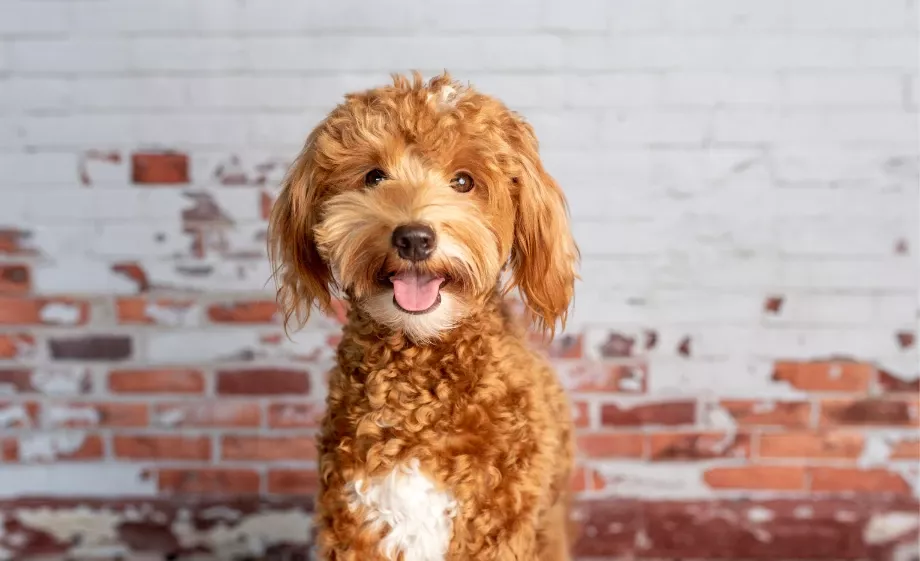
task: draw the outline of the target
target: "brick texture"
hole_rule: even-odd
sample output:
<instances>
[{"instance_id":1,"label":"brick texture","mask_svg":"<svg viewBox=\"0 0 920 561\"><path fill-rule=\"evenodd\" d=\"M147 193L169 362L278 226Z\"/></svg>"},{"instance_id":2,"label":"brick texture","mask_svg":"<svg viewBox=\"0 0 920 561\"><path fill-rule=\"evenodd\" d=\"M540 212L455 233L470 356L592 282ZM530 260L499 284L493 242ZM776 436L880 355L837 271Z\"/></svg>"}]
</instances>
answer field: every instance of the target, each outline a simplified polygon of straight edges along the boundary
<instances>
[{"instance_id":1,"label":"brick texture","mask_svg":"<svg viewBox=\"0 0 920 561\"><path fill-rule=\"evenodd\" d=\"M550 344L533 341L548 356L573 399L579 462L571 484L584 508L576 551L585 558L887 559L895 548L861 542L874 513L915 511L920 445L918 330L918 2L914 0L621 0L345 3L294 0L218 2L41 2L6 0L0 8L0 502L22 496L160 496L164 502L258 494L268 501L314 493L317 487L315 436L324 409L325 381L345 317L345 304L288 338L279 324L265 251L266 222L281 179L312 126L348 91L384 82L391 71L449 71L519 110L536 128L545 165L568 194L574 233L582 250L581 279L566 330ZM64 543L45 534L29 534L33 544ZM799 521L801 504L812 509L814 520ZM805 526L828 539L803 540Z\"/></svg>"}]
</instances>

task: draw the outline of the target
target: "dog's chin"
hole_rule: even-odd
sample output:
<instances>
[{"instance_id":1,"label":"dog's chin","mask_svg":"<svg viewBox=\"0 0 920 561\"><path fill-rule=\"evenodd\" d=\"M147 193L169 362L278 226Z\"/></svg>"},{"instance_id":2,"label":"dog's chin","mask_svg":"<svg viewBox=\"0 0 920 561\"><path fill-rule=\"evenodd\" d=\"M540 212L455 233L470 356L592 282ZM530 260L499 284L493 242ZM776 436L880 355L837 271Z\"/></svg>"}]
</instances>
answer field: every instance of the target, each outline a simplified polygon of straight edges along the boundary
<instances>
[{"instance_id":1,"label":"dog's chin","mask_svg":"<svg viewBox=\"0 0 920 561\"><path fill-rule=\"evenodd\" d=\"M462 306L457 297L446 291L440 291L434 303L425 310L417 311L406 310L397 302L393 289L389 287L363 300L360 305L374 320L394 331L401 332L416 343L429 343L437 340L446 332L454 328L462 313Z\"/></svg>"}]
</instances>

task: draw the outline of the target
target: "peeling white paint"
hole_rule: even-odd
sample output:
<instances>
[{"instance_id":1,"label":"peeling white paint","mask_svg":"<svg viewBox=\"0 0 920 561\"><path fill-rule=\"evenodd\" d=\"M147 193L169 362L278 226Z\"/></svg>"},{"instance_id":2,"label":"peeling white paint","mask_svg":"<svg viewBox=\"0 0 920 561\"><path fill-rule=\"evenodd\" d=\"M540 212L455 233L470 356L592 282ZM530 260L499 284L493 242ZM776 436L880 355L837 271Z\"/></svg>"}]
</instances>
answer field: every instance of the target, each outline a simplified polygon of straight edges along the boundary
<instances>
[{"instance_id":1,"label":"peeling white paint","mask_svg":"<svg viewBox=\"0 0 920 561\"><path fill-rule=\"evenodd\" d=\"M0 427L5 428L11 427L18 424L28 428L31 424L31 419L24 405L20 404L12 404L6 406L0 407Z\"/></svg>"},{"instance_id":2,"label":"peeling white paint","mask_svg":"<svg viewBox=\"0 0 920 561\"><path fill-rule=\"evenodd\" d=\"M706 463L680 464L649 464L625 461L610 461L592 466L604 481L604 494L613 496L646 499L668 498L679 499L700 498L711 497L711 491L702 478L707 467Z\"/></svg>"},{"instance_id":3,"label":"peeling white paint","mask_svg":"<svg viewBox=\"0 0 920 561\"><path fill-rule=\"evenodd\" d=\"M312 528L313 515L303 510L292 508L284 511L257 513L245 516L234 526L220 521L208 530L197 530L185 510L178 513L171 529L182 547L190 548L201 546L211 550L216 558L229 558L234 555L263 555L268 545L281 542L296 544L306 544Z\"/></svg>"},{"instance_id":4,"label":"peeling white paint","mask_svg":"<svg viewBox=\"0 0 920 561\"><path fill-rule=\"evenodd\" d=\"M119 513L106 509L94 509L84 506L78 506L73 508L63 509L54 509L47 507L17 509L16 516L26 527L49 534L59 541L65 543L71 543L78 539L80 544L85 546L92 545L115 544L118 540L117 526L122 522L122 517Z\"/></svg>"},{"instance_id":5,"label":"peeling white paint","mask_svg":"<svg viewBox=\"0 0 920 561\"><path fill-rule=\"evenodd\" d=\"M858 521L859 517L858 513L846 510L841 510L834 513L834 519L840 522L853 522Z\"/></svg>"},{"instance_id":6,"label":"peeling white paint","mask_svg":"<svg viewBox=\"0 0 920 561\"><path fill-rule=\"evenodd\" d=\"M180 425L186 418L185 409L178 407L157 411L153 420L153 424L154 424L166 427L174 427Z\"/></svg>"},{"instance_id":7,"label":"peeling white paint","mask_svg":"<svg viewBox=\"0 0 920 561\"><path fill-rule=\"evenodd\" d=\"M85 368L67 368L55 367L35 370L31 377L31 383L39 392L50 395L71 395L81 393L88 382L89 376L89 370Z\"/></svg>"},{"instance_id":8,"label":"peeling white paint","mask_svg":"<svg viewBox=\"0 0 920 561\"><path fill-rule=\"evenodd\" d=\"M750 522L758 524L769 522L775 519L775 513L773 510L763 507L752 507L747 512L747 517Z\"/></svg>"},{"instance_id":9,"label":"peeling white paint","mask_svg":"<svg viewBox=\"0 0 920 561\"><path fill-rule=\"evenodd\" d=\"M642 390L645 382L645 373L643 369L635 367L627 369L628 375L618 380L618 388L623 391L638 392Z\"/></svg>"},{"instance_id":10,"label":"peeling white paint","mask_svg":"<svg viewBox=\"0 0 920 561\"><path fill-rule=\"evenodd\" d=\"M23 435L20 439L19 446L19 452L21 460L28 462L53 461L59 457L71 454L78 450L86 440L86 434L78 431L60 432Z\"/></svg>"},{"instance_id":11,"label":"peeling white paint","mask_svg":"<svg viewBox=\"0 0 920 561\"><path fill-rule=\"evenodd\" d=\"M814 515L814 509L809 506L803 505L801 506L797 506L793 511L793 516L798 519L811 519Z\"/></svg>"},{"instance_id":12,"label":"peeling white paint","mask_svg":"<svg viewBox=\"0 0 920 561\"><path fill-rule=\"evenodd\" d=\"M81 314L81 306L74 304L63 302L50 302L41 307L39 314L42 322L49 324L66 325L74 325L80 322Z\"/></svg>"},{"instance_id":13,"label":"peeling white paint","mask_svg":"<svg viewBox=\"0 0 920 561\"><path fill-rule=\"evenodd\" d=\"M724 408L714 400L704 404L702 413L703 423L708 427L723 430L725 433L724 437L717 442L712 447L712 451L718 454L724 453L736 440L738 432L738 425L734 417Z\"/></svg>"},{"instance_id":14,"label":"peeling white paint","mask_svg":"<svg viewBox=\"0 0 920 561\"><path fill-rule=\"evenodd\" d=\"M141 497L154 496L157 492L156 478L144 477L145 466L125 463L97 464L71 463L56 464L0 464L0 499L27 496L55 496L59 497L90 496L101 498L130 496Z\"/></svg>"},{"instance_id":15,"label":"peeling white paint","mask_svg":"<svg viewBox=\"0 0 920 561\"><path fill-rule=\"evenodd\" d=\"M904 536L909 532L920 530L920 515L915 513L899 512L886 513L873 515L863 529L863 540L870 545L876 545L888 543Z\"/></svg>"},{"instance_id":16,"label":"peeling white paint","mask_svg":"<svg viewBox=\"0 0 920 561\"><path fill-rule=\"evenodd\" d=\"M99 411L93 407L89 406L59 405L50 405L43 408L43 419L45 423L51 426L65 426L73 423L77 424L98 425L101 419Z\"/></svg>"},{"instance_id":17,"label":"peeling white paint","mask_svg":"<svg viewBox=\"0 0 920 561\"><path fill-rule=\"evenodd\" d=\"M196 325L196 318L199 307L195 306L171 305L165 305L154 302L151 302L146 305L145 312L146 316L151 318L156 324L173 327L190 327Z\"/></svg>"}]
</instances>

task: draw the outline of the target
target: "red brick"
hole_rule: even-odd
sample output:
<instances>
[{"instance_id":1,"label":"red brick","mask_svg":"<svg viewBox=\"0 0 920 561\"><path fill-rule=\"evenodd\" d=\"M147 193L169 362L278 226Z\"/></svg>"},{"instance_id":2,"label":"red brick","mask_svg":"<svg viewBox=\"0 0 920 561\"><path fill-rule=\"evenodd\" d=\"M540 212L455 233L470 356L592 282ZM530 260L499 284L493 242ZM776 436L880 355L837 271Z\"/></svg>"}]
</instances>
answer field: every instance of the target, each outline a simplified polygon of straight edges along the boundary
<instances>
[{"instance_id":1,"label":"red brick","mask_svg":"<svg viewBox=\"0 0 920 561\"><path fill-rule=\"evenodd\" d=\"M758 451L762 458L802 458L825 459L856 459L861 455L864 445L865 437L859 433L845 432L794 432L790 433L765 433L760 435Z\"/></svg>"},{"instance_id":2,"label":"red brick","mask_svg":"<svg viewBox=\"0 0 920 561\"><path fill-rule=\"evenodd\" d=\"M150 283L145 270L137 262L120 262L112 265L111 269L113 272L126 277L135 283L137 292L147 292L151 287Z\"/></svg>"},{"instance_id":3,"label":"red brick","mask_svg":"<svg viewBox=\"0 0 920 561\"><path fill-rule=\"evenodd\" d=\"M584 466L578 466L573 470L570 487L573 492L596 491L603 490L606 485L605 479L598 471L593 468Z\"/></svg>"},{"instance_id":4,"label":"red brick","mask_svg":"<svg viewBox=\"0 0 920 561\"><path fill-rule=\"evenodd\" d=\"M15 438L9 437L11 438L4 438L0 439L0 459L4 462L14 462L18 460L19 456L19 451L18 440Z\"/></svg>"},{"instance_id":5,"label":"red brick","mask_svg":"<svg viewBox=\"0 0 920 561\"><path fill-rule=\"evenodd\" d=\"M164 152L162 153L138 153L132 154L132 181L136 184L189 184L189 164L188 157L184 154Z\"/></svg>"},{"instance_id":6,"label":"red brick","mask_svg":"<svg viewBox=\"0 0 920 561\"><path fill-rule=\"evenodd\" d=\"M710 468L704 474L704 482L713 489L779 490L796 491L805 489L805 468L797 466L772 466L748 465L746 466L727 466Z\"/></svg>"},{"instance_id":7,"label":"red brick","mask_svg":"<svg viewBox=\"0 0 920 561\"><path fill-rule=\"evenodd\" d=\"M31 335L26 333L0 333L0 360L5 360L20 359L31 356L35 352L36 346L35 338Z\"/></svg>"},{"instance_id":8,"label":"red brick","mask_svg":"<svg viewBox=\"0 0 920 561\"><path fill-rule=\"evenodd\" d=\"M259 474L255 470L207 468L198 469L160 469L156 471L159 491L167 493L186 494L254 494L259 492L260 484Z\"/></svg>"},{"instance_id":9,"label":"red brick","mask_svg":"<svg viewBox=\"0 0 920 561\"><path fill-rule=\"evenodd\" d=\"M169 435L116 435L113 439L113 451L115 458L140 460L149 459L198 460L208 460L211 456L211 445L208 437L189 437Z\"/></svg>"},{"instance_id":10,"label":"red brick","mask_svg":"<svg viewBox=\"0 0 920 561\"><path fill-rule=\"evenodd\" d=\"M814 362L778 362L774 365L773 380L789 383L794 388L806 391L851 392L864 392L868 389L875 370L873 366L865 363L851 362L828 362L824 361Z\"/></svg>"},{"instance_id":11,"label":"red brick","mask_svg":"<svg viewBox=\"0 0 920 561\"><path fill-rule=\"evenodd\" d=\"M319 477L316 469L306 469L300 470L288 469L274 470L268 471L267 484L269 493L289 495L311 495L316 493L319 488Z\"/></svg>"},{"instance_id":12,"label":"red brick","mask_svg":"<svg viewBox=\"0 0 920 561\"><path fill-rule=\"evenodd\" d=\"M590 412L590 404L582 401L576 401L572 403L573 415L573 421L576 428L587 428L591 425Z\"/></svg>"},{"instance_id":13,"label":"red brick","mask_svg":"<svg viewBox=\"0 0 920 561\"><path fill-rule=\"evenodd\" d=\"M294 394L307 394L310 390L308 373L302 370L274 368L250 368L246 369L220 371L217 375L217 393L224 394L271 395Z\"/></svg>"},{"instance_id":14,"label":"red brick","mask_svg":"<svg viewBox=\"0 0 920 561\"><path fill-rule=\"evenodd\" d=\"M644 454L644 446L645 436L639 433L595 433L577 435L577 449L580 455L589 458L642 458Z\"/></svg>"},{"instance_id":15,"label":"red brick","mask_svg":"<svg viewBox=\"0 0 920 561\"><path fill-rule=\"evenodd\" d=\"M811 490L817 492L836 492L893 493L908 494L912 492L911 487L901 475L881 468L873 469L865 469L842 467L812 467L809 471L811 478Z\"/></svg>"},{"instance_id":16,"label":"red brick","mask_svg":"<svg viewBox=\"0 0 920 561\"><path fill-rule=\"evenodd\" d=\"M0 228L0 254L13 255L33 255L37 252L33 249L27 246L27 241L31 234L27 231L11 228Z\"/></svg>"},{"instance_id":17,"label":"red brick","mask_svg":"<svg viewBox=\"0 0 920 561\"><path fill-rule=\"evenodd\" d=\"M645 363L625 364L612 364L600 362L580 361L560 361L553 363L560 378L571 392L610 392L639 394L646 391L648 372Z\"/></svg>"},{"instance_id":18,"label":"red brick","mask_svg":"<svg viewBox=\"0 0 920 561\"><path fill-rule=\"evenodd\" d=\"M694 424L696 416L695 412L696 404L692 401L671 401L669 402L662 402L639 404L631 407L627 406L622 407L615 404L603 404L601 410L601 423L605 426L620 426L663 425L668 426Z\"/></svg>"},{"instance_id":19,"label":"red brick","mask_svg":"<svg viewBox=\"0 0 920 561\"><path fill-rule=\"evenodd\" d=\"M136 370L116 370L109 373L108 382L108 389L114 393L168 393L199 394L204 392L205 382L202 372L196 370L182 369L140 369Z\"/></svg>"},{"instance_id":20,"label":"red brick","mask_svg":"<svg viewBox=\"0 0 920 561\"><path fill-rule=\"evenodd\" d=\"M11 325L51 325L58 324L56 309L66 311L61 316L60 324L69 325L82 325L87 322L89 315L89 302L63 298L37 298L0 296L0 324Z\"/></svg>"},{"instance_id":21,"label":"red brick","mask_svg":"<svg viewBox=\"0 0 920 561\"><path fill-rule=\"evenodd\" d=\"M822 426L912 426L916 425L918 410L918 400L912 399L881 398L877 399L868 398L866 399L827 399L822 401L820 411L820 422Z\"/></svg>"},{"instance_id":22,"label":"red brick","mask_svg":"<svg viewBox=\"0 0 920 561\"><path fill-rule=\"evenodd\" d=\"M281 437L263 436L225 435L221 442L222 458L226 460L255 460L264 461L287 460L313 460L317 459L316 439L312 436L285 436Z\"/></svg>"},{"instance_id":23,"label":"red brick","mask_svg":"<svg viewBox=\"0 0 920 561\"><path fill-rule=\"evenodd\" d=\"M215 323L244 323L248 324L259 323L277 323L276 315L278 308L274 301L265 300L259 301L237 302L211 305L208 309L208 318Z\"/></svg>"},{"instance_id":24,"label":"red brick","mask_svg":"<svg viewBox=\"0 0 920 561\"><path fill-rule=\"evenodd\" d=\"M720 403L721 407L725 409L740 426L773 426L795 428L809 427L811 420L811 404L805 402L789 401L727 400Z\"/></svg>"},{"instance_id":25,"label":"red brick","mask_svg":"<svg viewBox=\"0 0 920 561\"><path fill-rule=\"evenodd\" d=\"M319 426L325 411L325 404L321 403L274 403L269 406L268 413L268 425L274 428L296 428L305 427L310 428Z\"/></svg>"},{"instance_id":26,"label":"red brick","mask_svg":"<svg viewBox=\"0 0 920 561\"><path fill-rule=\"evenodd\" d=\"M71 402L58 404L45 404L46 408L58 408L63 410L58 414L59 420L55 421L50 414L46 415L53 426L66 428L105 427L145 427L149 424L148 406L144 403L133 403L111 402L104 403ZM81 409L95 412L96 422L91 421L89 416L80 414Z\"/></svg>"},{"instance_id":27,"label":"red brick","mask_svg":"<svg viewBox=\"0 0 920 561\"><path fill-rule=\"evenodd\" d=\"M267 191L263 190L260 194L260 208L262 219L267 220L270 218L271 212L272 207L274 203L274 199L272 195Z\"/></svg>"},{"instance_id":28,"label":"red brick","mask_svg":"<svg viewBox=\"0 0 920 561\"><path fill-rule=\"evenodd\" d=\"M649 438L650 459L654 461L676 461L703 460L717 458L745 458L750 456L751 444L751 437L746 434L702 433L698 432L690 433L669 432L652 434Z\"/></svg>"},{"instance_id":29,"label":"red brick","mask_svg":"<svg viewBox=\"0 0 920 561\"><path fill-rule=\"evenodd\" d=\"M0 371L0 387L4 387L12 390L12 393L31 393L37 391L32 382L32 371L24 369L5 369Z\"/></svg>"},{"instance_id":30,"label":"red brick","mask_svg":"<svg viewBox=\"0 0 920 561\"><path fill-rule=\"evenodd\" d=\"M907 460L920 461L920 438L913 437L894 443L892 446L890 457L891 460Z\"/></svg>"},{"instance_id":31,"label":"red brick","mask_svg":"<svg viewBox=\"0 0 920 561\"><path fill-rule=\"evenodd\" d=\"M48 344L51 357L57 360L116 361L130 358L133 351L132 337L125 335L85 335L87 336L65 337L51 339Z\"/></svg>"},{"instance_id":32,"label":"red brick","mask_svg":"<svg viewBox=\"0 0 920 561\"><path fill-rule=\"evenodd\" d=\"M256 427L261 425L261 406L256 402L218 401L201 402L188 402L156 404L154 412L154 424L166 427Z\"/></svg>"},{"instance_id":33,"label":"red brick","mask_svg":"<svg viewBox=\"0 0 920 561\"><path fill-rule=\"evenodd\" d=\"M901 392L915 394L920 393L920 376L907 377L897 376L889 372L880 370L878 373L878 383L882 390L889 393L899 393Z\"/></svg>"},{"instance_id":34,"label":"red brick","mask_svg":"<svg viewBox=\"0 0 920 561\"><path fill-rule=\"evenodd\" d=\"M150 311L154 308L164 309L171 315L188 314L194 303L188 300L180 300L164 298L154 299L139 297L126 297L116 300L116 309L118 322L124 324L156 324L161 323Z\"/></svg>"},{"instance_id":35,"label":"red brick","mask_svg":"<svg viewBox=\"0 0 920 561\"><path fill-rule=\"evenodd\" d=\"M29 268L25 265L5 264L0 264L0 294L12 294L17 295L28 294L31 290L31 277ZM0 309L2 309L2 304L0 304Z\"/></svg>"}]
</instances>

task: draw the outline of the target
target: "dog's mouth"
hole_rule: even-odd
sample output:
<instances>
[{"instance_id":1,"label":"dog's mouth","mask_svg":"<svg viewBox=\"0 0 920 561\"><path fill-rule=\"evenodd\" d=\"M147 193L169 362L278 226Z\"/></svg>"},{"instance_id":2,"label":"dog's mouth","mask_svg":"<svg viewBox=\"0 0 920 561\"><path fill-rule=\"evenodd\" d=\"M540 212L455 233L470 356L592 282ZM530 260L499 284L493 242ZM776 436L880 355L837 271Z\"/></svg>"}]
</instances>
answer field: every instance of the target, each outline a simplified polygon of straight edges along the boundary
<instances>
[{"instance_id":1,"label":"dog's mouth","mask_svg":"<svg viewBox=\"0 0 920 561\"><path fill-rule=\"evenodd\" d=\"M393 290L393 303L402 312L415 315L424 314L434 310L441 304L441 287L450 280L447 276L411 269L388 274L381 279L383 283L391 286Z\"/></svg>"}]
</instances>

